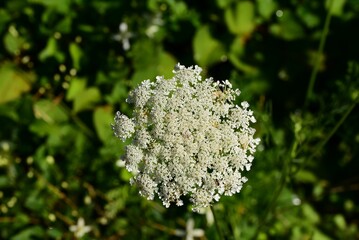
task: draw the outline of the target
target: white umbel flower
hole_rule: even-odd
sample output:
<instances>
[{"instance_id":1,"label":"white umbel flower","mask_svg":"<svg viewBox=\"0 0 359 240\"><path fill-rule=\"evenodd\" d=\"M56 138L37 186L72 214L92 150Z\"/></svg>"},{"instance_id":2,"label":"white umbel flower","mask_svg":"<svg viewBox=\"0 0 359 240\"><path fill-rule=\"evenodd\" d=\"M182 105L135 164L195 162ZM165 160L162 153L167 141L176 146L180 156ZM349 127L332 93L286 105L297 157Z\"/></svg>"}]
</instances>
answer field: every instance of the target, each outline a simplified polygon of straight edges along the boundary
<instances>
[{"instance_id":1,"label":"white umbel flower","mask_svg":"<svg viewBox=\"0 0 359 240\"><path fill-rule=\"evenodd\" d=\"M260 140L253 137L255 130L249 126L256 121L247 102L242 102L239 107L233 102L240 93L238 89L234 90L228 79L221 84L211 78L203 80L200 74L202 69L198 66L186 68L185 66L178 64L173 72L175 76L169 80L158 76L154 82L146 80L131 92L127 101L134 105L133 117L129 118L118 112L112 125L115 136L123 140L133 137L131 143L127 146L124 158L126 169L135 174L130 182L138 187L141 195L152 200L157 194L167 208L172 202L179 206L183 204L182 196L188 196L193 205L193 210L197 211L202 207L206 207L219 200L221 195L232 195L241 191L242 185L248 179L241 174L250 169L253 159L253 155Z\"/></svg>"}]
</instances>

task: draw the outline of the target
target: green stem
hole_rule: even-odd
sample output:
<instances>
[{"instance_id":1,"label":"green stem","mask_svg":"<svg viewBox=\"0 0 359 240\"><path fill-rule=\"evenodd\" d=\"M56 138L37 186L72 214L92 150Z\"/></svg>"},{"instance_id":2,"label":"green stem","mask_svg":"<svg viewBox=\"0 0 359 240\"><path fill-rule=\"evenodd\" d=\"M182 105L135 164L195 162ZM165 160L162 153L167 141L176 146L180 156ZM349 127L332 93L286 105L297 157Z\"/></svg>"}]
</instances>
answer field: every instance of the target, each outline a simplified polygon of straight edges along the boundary
<instances>
[{"instance_id":1,"label":"green stem","mask_svg":"<svg viewBox=\"0 0 359 240\"><path fill-rule=\"evenodd\" d=\"M313 97L313 90L316 79L318 73L322 55L323 55L324 48L326 40L327 35L328 35L331 17L332 15L332 11L331 11L333 0L330 3L329 9L326 16L323 32L322 32L317 54L315 60L314 67L311 73L305 101L305 106L307 106L309 102Z\"/></svg>"},{"instance_id":2,"label":"green stem","mask_svg":"<svg viewBox=\"0 0 359 240\"><path fill-rule=\"evenodd\" d=\"M253 239L257 239L259 234L266 222L268 217L272 211L277 202L280 195L287 181L288 169L290 169L291 158L289 156L285 161L283 165L282 172L282 174L279 182L279 186L273 197L271 201L265 210L264 213L259 221L259 224L255 233ZM291 153L292 151L293 153L293 148L295 147L293 144L292 149Z\"/></svg>"},{"instance_id":3,"label":"green stem","mask_svg":"<svg viewBox=\"0 0 359 240\"><path fill-rule=\"evenodd\" d=\"M219 226L217 216L216 218L216 214L213 206L211 204L210 208L212 212L214 219L215 224L217 232L218 235L220 240L224 240L225 238L224 239L223 234Z\"/></svg>"},{"instance_id":4,"label":"green stem","mask_svg":"<svg viewBox=\"0 0 359 240\"><path fill-rule=\"evenodd\" d=\"M308 161L309 160L316 156L317 153L322 149L335 133L344 122L355 107L358 102L359 101L354 101L344 114L334 127L325 138L323 141L321 141L315 149L313 153L307 158L305 160L296 170L297 171L291 172L293 178L295 174L296 174L305 166Z\"/></svg>"}]
</instances>

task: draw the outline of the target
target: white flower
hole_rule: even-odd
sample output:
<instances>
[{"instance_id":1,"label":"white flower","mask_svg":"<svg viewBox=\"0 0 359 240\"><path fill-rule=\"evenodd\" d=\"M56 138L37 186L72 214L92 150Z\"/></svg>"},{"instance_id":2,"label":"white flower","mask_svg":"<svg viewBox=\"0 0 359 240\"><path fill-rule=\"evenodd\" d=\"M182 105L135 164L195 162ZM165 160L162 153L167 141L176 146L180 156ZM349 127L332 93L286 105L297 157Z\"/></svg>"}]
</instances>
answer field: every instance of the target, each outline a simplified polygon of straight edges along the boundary
<instances>
[{"instance_id":1,"label":"white flower","mask_svg":"<svg viewBox=\"0 0 359 240\"><path fill-rule=\"evenodd\" d=\"M119 33L113 36L113 38L114 40L122 42L123 49L126 51L130 49L130 44L129 39L134 36L133 35L132 33L128 31L128 25L124 22L122 22L119 26Z\"/></svg>"},{"instance_id":2,"label":"white flower","mask_svg":"<svg viewBox=\"0 0 359 240\"><path fill-rule=\"evenodd\" d=\"M168 80L158 76L154 82L146 80L130 93L127 102L134 105L133 117L129 118L121 113L117 113L112 128L116 136L124 141L132 137L132 141L126 148L124 159L127 170L135 174L130 182L139 188L140 194L148 199L153 199L157 194L167 208L173 203L179 206L183 204L182 196L188 196L193 205L193 210L197 211L202 207L208 207L215 201L219 201L221 195L232 195L239 192L247 179L242 173L250 170L256 148L261 140L253 137L255 130L249 126L256 121L248 103L244 101L238 106L234 102L240 91L232 88L231 83L227 80L222 83L215 81L211 78L203 80L200 74L202 70L199 66L187 68L183 65L177 64L174 71L174 77Z\"/></svg>"},{"instance_id":3,"label":"white flower","mask_svg":"<svg viewBox=\"0 0 359 240\"><path fill-rule=\"evenodd\" d=\"M91 231L91 227L85 225L85 222L83 218L79 218L77 224L78 225L74 225L70 226L69 230L74 233L75 237L77 238L81 238L87 233Z\"/></svg>"},{"instance_id":4,"label":"white flower","mask_svg":"<svg viewBox=\"0 0 359 240\"><path fill-rule=\"evenodd\" d=\"M149 18L148 21L149 24L145 32L146 34L149 38L153 38L155 35L160 29L160 28L163 24L162 15L159 13Z\"/></svg>"},{"instance_id":5,"label":"white flower","mask_svg":"<svg viewBox=\"0 0 359 240\"><path fill-rule=\"evenodd\" d=\"M192 240L196 237L203 237L205 233L203 229L194 229L194 221L191 217L187 222L186 225L186 229L185 231L181 229L176 229L174 234L179 237L186 237L186 240Z\"/></svg>"}]
</instances>

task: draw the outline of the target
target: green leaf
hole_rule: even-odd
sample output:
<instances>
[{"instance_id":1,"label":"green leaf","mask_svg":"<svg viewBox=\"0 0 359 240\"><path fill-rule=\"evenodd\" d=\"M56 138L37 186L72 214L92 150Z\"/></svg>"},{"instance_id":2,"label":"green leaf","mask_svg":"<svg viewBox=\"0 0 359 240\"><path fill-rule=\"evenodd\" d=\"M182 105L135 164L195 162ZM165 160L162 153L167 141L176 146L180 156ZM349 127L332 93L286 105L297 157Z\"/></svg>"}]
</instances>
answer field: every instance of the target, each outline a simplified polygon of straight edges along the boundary
<instances>
[{"instance_id":1,"label":"green leaf","mask_svg":"<svg viewBox=\"0 0 359 240\"><path fill-rule=\"evenodd\" d=\"M277 6L277 2L276 2L273 0L256 0L257 4L257 9L260 15L265 19L269 19L272 15L274 11L278 8Z\"/></svg>"},{"instance_id":2,"label":"green leaf","mask_svg":"<svg viewBox=\"0 0 359 240\"><path fill-rule=\"evenodd\" d=\"M0 32L1 32L5 29L6 25L6 24L11 18L10 14L4 9L0 9Z\"/></svg>"},{"instance_id":3,"label":"green leaf","mask_svg":"<svg viewBox=\"0 0 359 240\"><path fill-rule=\"evenodd\" d=\"M35 116L37 119L41 119L47 123L51 124L65 122L68 120L68 116L66 112L62 106L57 103L56 102L45 99L41 100L40 100L34 104L34 112Z\"/></svg>"},{"instance_id":4,"label":"green leaf","mask_svg":"<svg viewBox=\"0 0 359 240\"><path fill-rule=\"evenodd\" d=\"M343 215L341 214L336 214L333 219L335 224L338 228L339 229L343 231L345 231L345 230L347 227L346 221Z\"/></svg>"},{"instance_id":5,"label":"green leaf","mask_svg":"<svg viewBox=\"0 0 359 240\"><path fill-rule=\"evenodd\" d=\"M31 87L31 83L35 77L32 72L23 72L19 70L11 64L6 64L0 66L0 103L2 103L16 99L26 92L30 91Z\"/></svg>"},{"instance_id":6,"label":"green leaf","mask_svg":"<svg viewBox=\"0 0 359 240\"><path fill-rule=\"evenodd\" d=\"M166 78L169 78L173 76L173 72L174 67L177 63L176 59L170 54L164 51L161 51L158 57L158 61L157 68L158 75L163 76Z\"/></svg>"},{"instance_id":7,"label":"green leaf","mask_svg":"<svg viewBox=\"0 0 359 240\"><path fill-rule=\"evenodd\" d=\"M230 53L228 56L228 57L230 61L235 67L248 74L256 74L258 71L259 70L255 67L250 65L243 62L237 54Z\"/></svg>"},{"instance_id":8,"label":"green leaf","mask_svg":"<svg viewBox=\"0 0 359 240\"><path fill-rule=\"evenodd\" d=\"M293 14L290 10L283 10L283 16L279 17L279 23L270 25L270 32L274 35L282 38L286 40L295 40L304 37L305 35L303 28L297 21Z\"/></svg>"},{"instance_id":9,"label":"green leaf","mask_svg":"<svg viewBox=\"0 0 359 240\"><path fill-rule=\"evenodd\" d=\"M318 180L315 174L309 171L303 170L299 171L295 176L295 178L298 182L309 183L314 183Z\"/></svg>"},{"instance_id":10,"label":"green leaf","mask_svg":"<svg viewBox=\"0 0 359 240\"><path fill-rule=\"evenodd\" d=\"M225 20L230 32L234 33L235 34L249 34L253 31L255 27L254 14L255 8L254 10L254 5L252 2L248 1L241 1L237 3L235 7L228 7L225 11Z\"/></svg>"},{"instance_id":11,"label":"green leaf","mask_svg":"<svg viewBox=\"0 0 359 240\"><path fill-rule=\"evenodd\" d=\"M34 227L25 228L27 229L23 230L11 238L11 240L25 240L34 239L34 237L41 238L45 237L45 231L39 226L32 226Z\"/></svg>"},{"instance_id":12,"label":"green leaf","mask_svg":"<svg viewBox=\"0 0 359 240\"><path fill-rule=\"evenodd\" d=\"M92 108L94 104L100 101L101 97L100 91L95 87L91 87L81 92L75 97L74 102L74 109L73 109L75 113L79 112L83 110L90 109Z\"/></svg>"},{"instance_id":13,"label":"green leaf","mask_svg":"<svg viewBox=\"0 0 359 240\"><path fill-rule=\"evenodd\" d=\"M320 231L316 229L316 231L315 229L311 238L313 240L331 240L334 238L331 238L326 235Z\"/></svg>"},{"instance_id":14,"label":"green leaf","mask_svg":"<svg viewBox=\"0 0 359 240\"><path fill-rule=\"evenodd\" d=\"M64 33L69 33L71 32L71 28L72 20L71 16L67 16L61 20L56 26L56 30L59 32Z\"/></svg>"},{"instance_id":15,"label":"green leaf","mask_svg":"<svg viewBox=\"0 0 359 240\"><path fill-rule=\"evenodd\" d=\"M98 136L103 142L107 142L109 138L113 135L110 125L113 121L113 109L109 106L105 106L103 107L97 107L94 112L93 115L93 120L96 132Z\"/></svg>"},{"instance_id":16,"label":"green leaf","mask_svg":"<svg viewBox=\"0 0 359 240\"><path fill-rule=\"evenodd\" d=\"M20 36L15 36L9 32L4 36L3 42L4 40L4 45L6 50L13 55L18 55L23 47L25 43L25 39Z\"/></svg>"},{"instance_id":17,"label":"green leaf","mask_svg":"<svg viewBox=\"0 0 359 240\"><path fill-rule=\"evenodd\" d=\"M0 189L3 188L8 187L10 185L10 181L9 181L8 177L2 176L0 176Z\"/></svg>"},{"instance_id":18,"label":"green leaf","mask_svg":"<svg viewBox=\"0 0 359 240\"><path fill-rule=\"evenodd\" d=\"M343 12L343 8L346 2L346 0L326 0L325 5L326 9L329 11L331 11L331 14L334 16L341 16Z\"/></svg>"},{"instance_id":19,"label":"green leaf","mask_svg":"<svg viewBox=\"0 0 359 240\"><path fill-rule=\"evenodd\" d=\"M63 62L65 58L65 54L60 51L58 51L57 42L55 38L49 38L46 47L39 53L39 57L40 61L44 61L48 58L53 57L59 62Z\"/></svg>"},{"instance_id":20,"label":"green leaf","mask_svg":"<svg viewBox=\"0 0 359 240\"><path fill-rule=\"evenodd\" d=\"M320 22L320 20L319 16L314 14L307 9L307 8L301 6L299 7L298 7L296 12L298 16L299 16L306 26L310 28L314 28L318 26Z\"/></svg>"},{"instance_id":21,"label":"green leaf","mask_svg":"<svg viewBox=\"0 0 359 240\"><path fill-rule=\"evenodd\" d=\"M316 222L317 224L320 220L320 216L319 215L311 205L307 204L303 204L302 207L303 214L304 216L307 220L308 221L315 224Z\"/></svg>"},{"instance_id":22,"label":"green leaf","mask_svg":"<svg viewBox=\"0 0 359 240\"><path fill-rule=\"evenodd\" d=\"M70 8L71 0L60 0L62 1L54 0L27 0L31 3L35 3L40 4L48 8L50 8L56 10L57 12L64 13L64 14L69 13Z\"/></svg>"},{"instance_id":23,"label":"green leaf","mask_svg":"<svg viewBox=\"0 0 359 240\"><path fill-rule=\"evenodd\" d=\"M197 62L201 66L207 67L219 61L220 61L221 56L225 54L223 45L222 44L211 36L209 26L205 25L198 30L194 37L193 43L194 53L194 57Z\"/></svg>"},{"instance_id":24,"label":"green leaf","mask_svg":"<svg viewBox=\"0 0 359 240\"><path fill-rule=\"evenodd\" d=\"M82 92L86 87L86 79L82 78L75 78L71 80L69 89L68 90L66 95L66 99L69 100L74 100L78 94Z\"/></svg>"},{"instance_id":25,"label":"green leaf","mask_svg":"<svg viewBox=\"0 0 359 240\"><path fill-rule=\"evenodd\" d=\"M220 8L225 8L233 2L236 0L216 0L217 4Z\"/></svg>"},{"instance_id":26,"label":"green leaf","mask_svg":"<svg viewBox=\"0 0 359 240\"><path fill-rule=\"evenodd\" d=\"M83 54L82 49L77 45L79 44L74 43L70 43L69 47L69 51L72 59L73 65L75 68L79 70L80 68L80 62L82 58Z\"/></svg>"}]
</instances>

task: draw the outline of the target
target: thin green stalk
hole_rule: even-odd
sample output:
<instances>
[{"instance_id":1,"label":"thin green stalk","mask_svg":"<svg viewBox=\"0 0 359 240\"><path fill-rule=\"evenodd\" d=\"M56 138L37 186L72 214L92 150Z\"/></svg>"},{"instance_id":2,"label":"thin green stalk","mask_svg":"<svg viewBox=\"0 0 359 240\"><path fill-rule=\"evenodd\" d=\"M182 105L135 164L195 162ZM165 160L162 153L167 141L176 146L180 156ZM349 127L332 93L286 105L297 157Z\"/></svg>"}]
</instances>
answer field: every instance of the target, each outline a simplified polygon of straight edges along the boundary
<instances>
[{"instance_id":1,"label":"thin green stalk","mask_svg":"<svg viewBox=\"0 0 359 240\"><path fill-rule=\"evenodd\" d=\"M62 103L61 105L68 115L69 116L70 116L76 125L81 129L84 134L91 138L94 138L95 136L95 135L92 130L89 129L83 121L74 114L66 105Z\"/></svg>"},{"instance_id":2,"label":"thin green stalk","mask_svg":"<svg viewBox=\"0 0 359 240\"><path fill-rule=\"evenodd\" d=\"M331 10L333 1L331 1L329 9L326 16L325 22L318 49L314 64L314 68L312 70L310 78L305 101L305 106L307 106L309 102L313 97L313 90L316 79L318 73L322 55L323 55L324 48L326 40L327 35L328 35L331 17L332 16L332 12Z\"/></svg>"},{"instance_id":3,"label":"thin green stalk","mask_svg":"<svg viewBox=\"0 0 359 240\"><path fill-rule=\"evenodd\" d=\"M218 219L215 212L214 208L211 204L210 208L212 212L214 219L215 224L217 232L218 235L220 240L224 240L225 238L224 239L223 234L220 228L218 223Z\"/></svg>"},{"instance_id":4,"label":"thin green stalk","mask_svg":"<svg viewBox=\"0 0 359 240\"><path fill-rule=\"evenodd\" d=\"M305 166L306 162L316 156L317 153L322 149L335 133L344 122L355 107L358 102L359 101L354 101L344 114L334 127L325 138L323 141L321 141L315 149L313 153L307 158L305 160L296 170L296 171L292 173L293 174L291 175L296 174Z\"/></svg>"},{"instance_id":5,"label":"thin green stalk","mask_svg":"<svg viewBox=\"0 0 359 240\"><path fill-rule=\"evenodd\" d=\"M288 157L285 161L283 165L281 178L279 182L279 186L274 195L271 201L267 207L264 211L264 213L259 221L259 225L253 238L253 239L257 239L259 234L266 222L268 217L272 211L277 202L278 199L287 181L286 182L289 168L290 170L290 163L291 163L290 159L292 158ZM293 145L292 149L294 147Z\"/></svg>"}]
</instances>

